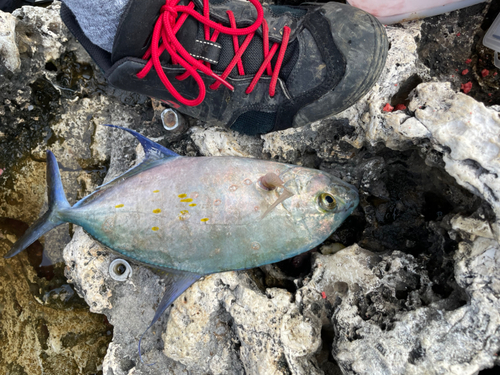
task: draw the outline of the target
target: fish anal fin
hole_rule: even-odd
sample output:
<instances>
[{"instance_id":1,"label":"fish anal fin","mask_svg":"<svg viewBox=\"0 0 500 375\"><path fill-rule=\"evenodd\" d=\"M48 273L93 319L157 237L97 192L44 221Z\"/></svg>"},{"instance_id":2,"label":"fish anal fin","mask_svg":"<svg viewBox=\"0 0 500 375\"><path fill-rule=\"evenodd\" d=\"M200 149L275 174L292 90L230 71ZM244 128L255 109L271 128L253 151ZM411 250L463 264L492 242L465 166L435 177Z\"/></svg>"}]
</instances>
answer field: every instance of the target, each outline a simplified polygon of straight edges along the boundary
<instances>
[{"instance_id":1,"label":"fish anal fin","mask_svg":"<svg viewBox=\"0 0 500 375\"><path fill-rule=\"evenodd\" d=\"M171 273L170 272L163 278L166 282L166 287L165 292L157 308L154 316L151 322L141 336L138 345L139 356L142 363L143 362L141 352L141 343L142 339L146 333L158 320L169 306L187 289L201 277L201 275L195 273L183 271L176 271Z\"/></svg>"}]
</instances>

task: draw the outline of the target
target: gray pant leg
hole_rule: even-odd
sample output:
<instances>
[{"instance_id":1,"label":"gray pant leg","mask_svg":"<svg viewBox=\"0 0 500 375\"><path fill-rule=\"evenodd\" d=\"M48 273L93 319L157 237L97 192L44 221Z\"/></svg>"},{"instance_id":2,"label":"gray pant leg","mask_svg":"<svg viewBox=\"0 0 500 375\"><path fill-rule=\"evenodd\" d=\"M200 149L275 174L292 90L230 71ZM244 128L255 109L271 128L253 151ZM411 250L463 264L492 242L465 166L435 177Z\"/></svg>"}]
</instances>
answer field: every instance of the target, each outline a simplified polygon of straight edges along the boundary
<instances>
[{"instance_id":1,"label":"gray pant leg","mask_svg":"<svg viewBox=\"0 0 500 375\"><path fill-rule=\"evenodd\" d=\"M114 39L120 18L124 10L125 6L129 0L62 0L75 16L78 23L84 33L92 43L111 53Z\"/></svg>"}]
</instances>

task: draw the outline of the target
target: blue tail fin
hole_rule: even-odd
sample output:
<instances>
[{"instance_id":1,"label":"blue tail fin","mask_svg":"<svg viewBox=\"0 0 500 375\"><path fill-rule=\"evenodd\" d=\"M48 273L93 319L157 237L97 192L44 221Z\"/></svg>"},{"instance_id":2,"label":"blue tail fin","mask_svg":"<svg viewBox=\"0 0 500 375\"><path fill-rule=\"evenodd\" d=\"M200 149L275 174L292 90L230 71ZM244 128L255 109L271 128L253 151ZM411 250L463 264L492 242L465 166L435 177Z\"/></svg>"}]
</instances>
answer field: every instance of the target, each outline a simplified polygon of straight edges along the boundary
<instances>
[{"instance_id":1,"label":"blue tail fin","mask_svg":"<svg viewBox=\"0 0 500 375\"><path fill-rule=\"evenodd\" d=\"M14 244L12 248L3 258L10 258L16 255L25 249L43 235L52 229L62 224L67 221L62 219L60 214L62 210L71 208L65 196L57 163L55 157L51 151L47 151L47 170L48 200L49 208L47 212L34 223L18 241Z\"/></svg>"}]
</instances>

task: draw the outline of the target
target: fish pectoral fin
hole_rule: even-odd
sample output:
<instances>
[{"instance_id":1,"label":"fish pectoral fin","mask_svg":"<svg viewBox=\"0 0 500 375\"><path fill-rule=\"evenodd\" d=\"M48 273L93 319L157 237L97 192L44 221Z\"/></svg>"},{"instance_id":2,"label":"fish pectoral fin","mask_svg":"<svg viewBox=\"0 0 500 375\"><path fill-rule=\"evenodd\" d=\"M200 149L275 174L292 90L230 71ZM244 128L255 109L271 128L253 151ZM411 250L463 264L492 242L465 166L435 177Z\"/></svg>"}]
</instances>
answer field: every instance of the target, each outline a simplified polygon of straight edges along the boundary
<instances>
[{"instance_id":1,"label":"fish pectoral fin","mask_svg":"<svg viewBox=\"0 0 500 375\"><path fill-rule=\"evenodd\" d=\"M269 190L273 190L277 188L278 187L284 187L284 183L276 173L270 172L260 178L259 182L264 189Z\"/></svg>"},{"instance_id":2,"label":"fish pectoral fin","mask_svg":"<svg viewBox=\"0 0 500 375\"><path fill-rule=\"evenodd\" d=\"M278 175L272 172L265 175L258 180L262 188L266 190L274 190L278 187L283 187L283 192L273 204L262 214L261 219L265 218L274 208L287 199L294 195L294 194L284 186L284 183Z\"/></svg>"},{"instance_id":3,"label":"fish pectoral fin","mask_svg":"<svg viewBox=\"0 0 500 375\"><path fill-rule=\"evenodd\" d=\"M161 316L168 307L187 289L202 276L195 273L184 271L177 271L169 272L164 278L167 284L164 295L157 308L154 316L151 322L141 336L139 341L138 348L140 360L143 362L141 352L141 343L142 339L145 334Z\"/></svg>"},{"instance_id":4,"label":"fish pectoral fin","mask_svg":"<svg viewBox=\"0 0 500 375\"><path fill-rule=\"evenodd\" d=\"M294 195L291 191L284 187L283 188L283 192L273 204L265 211L261 217L261 219L265 218L274 208L286 200Z\"/></svg>"}]
</instances>

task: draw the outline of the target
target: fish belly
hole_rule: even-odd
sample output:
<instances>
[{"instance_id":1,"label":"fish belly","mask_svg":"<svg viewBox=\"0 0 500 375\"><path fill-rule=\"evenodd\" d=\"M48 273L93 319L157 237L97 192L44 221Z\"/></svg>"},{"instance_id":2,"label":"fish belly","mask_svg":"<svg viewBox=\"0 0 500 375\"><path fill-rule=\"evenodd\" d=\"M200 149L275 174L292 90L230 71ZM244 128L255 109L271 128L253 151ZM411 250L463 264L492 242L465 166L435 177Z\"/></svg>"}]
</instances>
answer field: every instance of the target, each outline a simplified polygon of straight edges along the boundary
<instances>
[{"instance_id":1,"label":"fish belly","mask_svg":"<svg viewBox=\"0 0 500 375\"><path fill-rule=\"evenodd\" d=\"M102 193L99 198L76 209L77 223L99 241L125 256L153 265L205 274L227 270L250 268L284 259L307 250L317 244L318 240L311 238L307 230L294 222L290 213L281 204L262 220L261 215L278 197L277 191L267 191L259 187L258 180L268 172L279 174L292 170L293 166L267 161L227 157L185 158L165 159L165 161L117 184Z\"/></svg>"}]
</instances>

